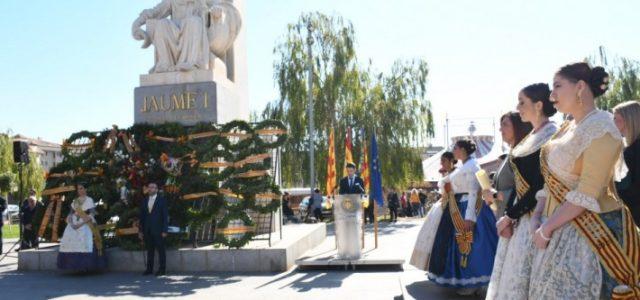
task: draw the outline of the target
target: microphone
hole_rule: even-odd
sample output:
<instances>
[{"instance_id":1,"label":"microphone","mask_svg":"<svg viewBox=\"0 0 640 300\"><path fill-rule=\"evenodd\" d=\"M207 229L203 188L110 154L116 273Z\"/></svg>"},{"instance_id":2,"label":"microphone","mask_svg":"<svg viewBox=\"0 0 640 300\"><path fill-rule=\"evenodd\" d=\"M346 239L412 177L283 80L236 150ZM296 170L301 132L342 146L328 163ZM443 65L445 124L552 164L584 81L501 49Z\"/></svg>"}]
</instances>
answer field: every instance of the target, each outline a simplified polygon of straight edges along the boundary
<instances>
[{"instance_id":1,"label":"microphone","mask_svg":"<svg viewBox=\"0 0 640 300\"><path fill-rule=\"evenodd\" d=\"M356 186L360 188L361 193L365 193L365 191L363 187L358 183L355 183Z\"/></svg>"}]
</instances>

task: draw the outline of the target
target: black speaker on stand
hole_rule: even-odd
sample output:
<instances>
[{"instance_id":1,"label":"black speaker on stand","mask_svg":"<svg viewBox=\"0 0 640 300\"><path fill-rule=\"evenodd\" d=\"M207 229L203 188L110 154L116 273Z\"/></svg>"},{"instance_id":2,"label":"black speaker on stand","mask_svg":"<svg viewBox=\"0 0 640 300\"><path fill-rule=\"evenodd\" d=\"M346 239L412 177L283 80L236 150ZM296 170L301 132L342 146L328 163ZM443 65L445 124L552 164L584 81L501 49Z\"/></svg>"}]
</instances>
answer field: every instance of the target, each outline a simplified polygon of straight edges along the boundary
<instances>
[{"instance_id":1,"label":"black speaker on stand","mask_svg":"<svg viewBox=\"0 0 640 300\"><path fill-rule=\"evenodd\" d=\"M14 163L18 164L19 174L19 198L18 202L19 206L19 240L13 244L7 252L0 259L1 262L18 244L22 249L23 241L22 211L23 201L23 182L22 173L24 165L29 164L30 160L29 158L28 145L26 142L20 141L13 141ZM19 251L20 249L14 250Z\"/></svg>"}]
</instances>

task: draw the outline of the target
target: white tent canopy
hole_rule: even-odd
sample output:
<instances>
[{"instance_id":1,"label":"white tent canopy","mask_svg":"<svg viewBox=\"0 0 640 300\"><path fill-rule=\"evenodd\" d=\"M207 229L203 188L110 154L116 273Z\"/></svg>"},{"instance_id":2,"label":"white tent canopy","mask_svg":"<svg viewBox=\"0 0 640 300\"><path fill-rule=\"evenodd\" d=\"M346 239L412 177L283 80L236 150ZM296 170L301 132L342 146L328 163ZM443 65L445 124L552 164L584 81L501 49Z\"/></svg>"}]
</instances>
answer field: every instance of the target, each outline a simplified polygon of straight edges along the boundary
<instances>
[{"instance_id":1,"label":"white tent canopy","mask_svg":"<svg viewBox=\"0 0 640 300\"><path fill-rule=\"evenodd\" d=\"M440 160L442 154L452 148L456 141L465 138L472 138L476 144L477 149L473 156L477 158L478 162L481 166L495 162L504 152L501 143L495 144L493 136L483 135L479 135L477 136L458 136L452 138L452 144L445 149L436 153L432 156L422 161L424 180L430 182L436 182L441 179L441 175L438 171L441 169Z\"/></svg>"}]
</instances>

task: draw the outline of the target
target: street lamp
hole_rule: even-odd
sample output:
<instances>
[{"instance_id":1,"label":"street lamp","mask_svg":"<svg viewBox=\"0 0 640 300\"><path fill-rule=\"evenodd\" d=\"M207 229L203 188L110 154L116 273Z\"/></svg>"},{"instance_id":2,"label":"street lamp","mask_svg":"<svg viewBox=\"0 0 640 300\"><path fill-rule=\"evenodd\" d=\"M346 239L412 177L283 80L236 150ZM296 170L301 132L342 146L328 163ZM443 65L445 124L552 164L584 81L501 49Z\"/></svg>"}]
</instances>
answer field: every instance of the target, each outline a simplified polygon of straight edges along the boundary
<instances>
[{"instance_id":1,"label":"street lamp","mask_svg":"<svg viewBox=\"0 0 640 300\"><path fill-rule=\"evenodd\" d=\"M312 46L313 43L312 32L313 29L310 20L307 26L308 32L307 40L308 56L308 108L309 130L309 165L310 187L311 191L310 195L312 195L315 187L314 152L314 131L315 133L314 124L313 97L312 93L313 83L313 69Z\"/></svg>"}]
</instances>

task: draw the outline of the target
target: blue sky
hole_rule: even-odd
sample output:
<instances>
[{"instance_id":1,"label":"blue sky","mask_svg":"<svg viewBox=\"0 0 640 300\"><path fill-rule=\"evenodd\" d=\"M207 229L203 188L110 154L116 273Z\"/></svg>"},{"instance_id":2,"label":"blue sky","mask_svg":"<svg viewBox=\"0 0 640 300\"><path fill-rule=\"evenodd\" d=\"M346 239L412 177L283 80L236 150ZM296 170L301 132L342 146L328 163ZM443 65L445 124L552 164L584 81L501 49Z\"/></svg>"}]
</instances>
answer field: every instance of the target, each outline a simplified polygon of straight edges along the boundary
<instances>
[{"instance_id":1,"label":"blue sky","mask_svg":"<svg viewBox=\"0 0 640 300\"><path fill-rule=\"evenodd\" d=\"M442 144L442 125L446 114L452 119L451 135L462 133L468 125L468 118L478 118L480 133L492 134L491 119L515 107L518 90L531 83L551 81L554 71L561 66L596 53L598 45L604 45L610 53L640 60L638 15L640 0L622 0L607 2L593 0L567 1L514 1L350 0L246 0L246 16L244 21L247 31L250 106L257 111L279 95L273 80L273 47L286 30L286 24L296 21L301 13L311 11L338 14L353 22L357 37L357 53L362 64L372 59L375 71L387 71L395 59L424 58L430 65L428 98L432 101L438 131L433 143ZM0 5L0 34L3 38L0 55L0 129L59 142L70 134L83 129L98 130L116 124L124 128L133 122L133 90L138 84L138 76L152 67L153 51L140 49L140 44L130 37L131 24L141 10L155 5L158 0L69 0L61 1L39 0L1 0Z\"/></svg>"}]
</instances>

